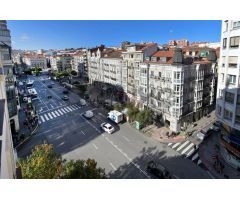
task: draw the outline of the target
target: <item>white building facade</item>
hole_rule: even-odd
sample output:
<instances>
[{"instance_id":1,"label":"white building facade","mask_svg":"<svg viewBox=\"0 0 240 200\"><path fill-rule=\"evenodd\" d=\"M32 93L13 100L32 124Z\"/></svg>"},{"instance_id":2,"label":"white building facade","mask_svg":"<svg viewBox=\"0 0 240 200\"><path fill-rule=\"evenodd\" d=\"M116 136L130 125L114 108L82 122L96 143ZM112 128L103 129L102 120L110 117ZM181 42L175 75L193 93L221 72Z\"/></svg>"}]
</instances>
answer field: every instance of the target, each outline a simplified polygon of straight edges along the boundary
<instances>
[{"instance_id":1,"label":"white building facade","mask_svg":"<svg viewBox=\"0 0 240 200\"><path fill-rule=\"evenodd\" d=\"M223 126L221 138L220 139L221 147L223 147L223 156L227 162L236 168L240 168L240 92L239 88L240 84L240 44L240 21L231 21L227 20L222 22L222 29L221 42L222 40L220 55L219 74L217 94L216 116Z\"/></svg>"}]
</instances>

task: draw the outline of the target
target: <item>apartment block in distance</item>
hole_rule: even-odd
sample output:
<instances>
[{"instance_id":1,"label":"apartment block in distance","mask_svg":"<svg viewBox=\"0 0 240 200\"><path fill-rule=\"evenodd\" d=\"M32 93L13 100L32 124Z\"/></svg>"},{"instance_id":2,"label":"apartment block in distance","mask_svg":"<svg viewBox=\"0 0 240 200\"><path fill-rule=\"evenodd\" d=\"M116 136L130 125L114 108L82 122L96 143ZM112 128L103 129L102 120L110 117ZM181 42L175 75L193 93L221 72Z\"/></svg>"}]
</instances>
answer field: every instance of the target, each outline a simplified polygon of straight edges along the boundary
<instances>
[{"instance_id":1,"label":"apartment block in distance","mask_svg":"<svg viewBox=\"0 0 240 200\"><path fill-rule=\"evenodd\" d=\"M218 119L222 124L223 129L221 134L220 141L222 152L221 150L223 156L228 163L234 167L240 169L240 88L240 46L240 21L233 21L227 20L222 22L222 29L221 42L222 40L220 55L219 74L217 96L216 115Z\"/></svg>"}]
</instances>

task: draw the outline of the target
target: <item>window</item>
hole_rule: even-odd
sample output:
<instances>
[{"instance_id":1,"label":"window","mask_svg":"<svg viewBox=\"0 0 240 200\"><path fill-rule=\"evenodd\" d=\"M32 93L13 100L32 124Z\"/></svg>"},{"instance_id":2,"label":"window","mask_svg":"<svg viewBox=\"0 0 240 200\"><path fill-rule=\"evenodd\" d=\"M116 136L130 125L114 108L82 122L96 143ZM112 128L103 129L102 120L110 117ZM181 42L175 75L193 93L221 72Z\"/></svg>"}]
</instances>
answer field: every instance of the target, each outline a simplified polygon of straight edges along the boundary
<instances>
[{"instance_id":1,"label":"window","mask_svg":"<svg viewBox=\"0 0 240 200\"><path fill-rule=\"evenodd\" d=\"M234 99L235 95L234 94L229 92L225 92L225 101L232 104L234 103Z\"/></svg>"},{"instance_id":2,"label":"window","mask_svg":"<svg viewBox=\"0 0 240 200\"><path fill-rule=\"evenodd\" d=\"M134 57L132 53L130 56L130 58L133 58Z\"/></svg>"},{"instance_id":3,"label":"window","mask_svg":"<svg viewBox=\"0 0 240 200\"><path fill-rule=\"evenodd\" d=\"M224 118L230 120L232 120L233 113L231 111L224 109Z\"/></svg>"},{"instance_id":4,"label":"window","mask_svg":"<svg viewBox=\"0 0 240 200\"><path fill-rule=\"evenodd\" d=\"M151 72L150 76L153 77L154 77L154 71L151 71Z\"/></svg>"},{"instance_id":5,"label":"window","mask_svg":"<svg viewBox=\"0 0 240 200\"><path fill-rule=\"evenodd\" d=\"M224 31L227 31L228 29L228 20L224 21Z\"/></svg>"},{"instance_id":6,"label":"window","mask_svg":"<svg viewBox=\"0 0 240 200\"><path fill-rule=\"evenodd\" d=\"M223 96L223 90L221 89L219 89L219 98L222 98Z\"/></svg>"},{"instance_id":7,"label":"window","mask_svg":"<svg viewBox=\"0 0 240 200\"><path fill-rule=\"evenodd\" d=\"M159 77L161 77L161 72L158 73Z\"/></svg>"},{"instance_id":8,"label":"window","mask_svg":"<svg viewBox=\"0 0 240 200\"><path fill-rule=\"evenodd\" d=\"M224 73L221 73L221 81L224 82Z\"/></svg>"},{"instance_id":9,"label":"window","mask_svg":"<svg viewBox=\"0 0 240 200\"><path fill-rule=\"evenodd\" d=\"M223 48L226 48L227 44L227 38L224 38L223 41Z\"/></svg>"},{"instance_id":10,"label":"window","mask_svg":"<svg viewBox=\"0 0 240 200\"><path fill-rule=\"evenodd\" d=\"M179 80L180 78L181 80L181 72L174 72L174 78Z\"/></svg>"},{"instance_id":11,"label":"window","mask_svg":"<svg viewBox=\"0 0 240 200\"><path fill-rule=\"evenodd\" d=\"M236 37L231 37L230 40L230 47L239 47L239 39L240 37L238 36Z\"/></svg>"},{"instance_id":12,"label":"window","mask_svg":"<svg viewBox=\"0 0 240 200\"><path fill-rule=\"evenodd\" d=\"M228 75L227 79L229 84L236 84L236 75Z\"/></svg>"},{"instance_id":13,"label":"window","mask_svg":"<svg viewBox=\"0 0 240 200\"><path fill-rule=\"evenodd\" d=\"M217 114L220 115L221 115L222 107L218 105L217 106Z\"/></svg>"},{"instance_id":14,"label":"window","mask_svg":"<svg viewBox=\"0 0 240 200\"><path fill-rule=\"evenodd\" d=\"M237 29L240 28L240 21L237 21L233 22L233 29Z\"/></svg>"},{"instance_id":15,"label":"window","mask_svg":"<svg viewBox=\"0 0 240 200\"><path fill-rule=\"evenodd\" d=\"M237 95L237 105L240 105L240 95Z\"/></svg>"},{"instance_id":16,"label":"window","mask_svg":"<svg viewBox=\"0 0 240 200\"><path fill-rule=\"evenodd\" d=\"M228 59L228 64L229 62L228 66L231 67L236 68L237 66L238 57L236 56L229 56Z\"/></svg>"}]
</instances>

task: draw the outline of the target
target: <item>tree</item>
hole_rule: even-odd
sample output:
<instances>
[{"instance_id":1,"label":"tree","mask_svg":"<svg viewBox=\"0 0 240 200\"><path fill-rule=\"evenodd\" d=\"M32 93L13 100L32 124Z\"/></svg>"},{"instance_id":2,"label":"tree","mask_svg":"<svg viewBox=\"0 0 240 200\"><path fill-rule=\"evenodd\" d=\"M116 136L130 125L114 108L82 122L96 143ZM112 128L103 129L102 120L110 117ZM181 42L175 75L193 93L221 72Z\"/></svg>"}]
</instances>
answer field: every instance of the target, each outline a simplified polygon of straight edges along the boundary
<instances>
[{"instance_id":1,"label":"tree","mask_svg":"<svg viewBox=\"0 0 240 200\"><path fill-rule=\"evenodd\" d=\"M136 119L136 121L139 121L142 126L145 126L152 123L152 111L149 109L145 109L141 111L137 114Z\"/></svg>"},{"instance_id":2,"label":"tree","mask_svg":"<svg viewBox=\"0 0 240 200\"><path fill-rule=\"evenodd\" d=\"M128 104L127 105L128 110L127 114L129 118L130 122L135 121L138 113L139 113L139 109L134 106L133 103L130 103Z\"/></svg>"},{"instance_id":3,"label":"tree","mask_svg":"<svg viewBox=\"0 0 240 200\"><path fill-rule=\"evenodd\" d=\"M79 160L66 162L66 160L62 160L61 156L57 155L53 149L53 145L49 144L42 144L36 146L33 150L30 156L25 159L23 159L17 164L21 167L22 177L28 179L45 179L68 178L89 178L96 179L105 178L105 170L101 168L97 167L97 162L92 159L83 160Z\"/></svg>"},{"instance_id":4,"label":"tree","mask_svg":"<svg viewBox=\"0 0 240 200\"><path fill-rule=\"evenodd\" d=\"M120 112L123 110L123 105L119 103L118 103L114 105L114 109Z\"/></svg>"},{"instance_id":5,"label":"tree","mask_svg":"<svg viewBox=\"0 0 240 200\"><path fill-rule=\"evenodd\" d=\"M60 156L59 156L54 152L53 147L52 145L46 144L40 144L42 145L37 145L32 152L32 153L27 159L20 161L19 165L20 165L22 172L22 177L28 179L46 179L59 178L61 175L63 171L63 162Z\"/></svg>"},{"instance_id":6,"label":"tree","mask_svg":"<svg viewBox=\"0 0 240 200\"><path fill-rule=\"evenodd\" d=\"M82 179L99 179L104 178L106 177L105 172L105 170L101 168L97 168L97 163L95 160L91 159L87 159L86 161L84 160L75 160L77 161L70 160L70 161L66 163L65 167L64 174L62 177L62 178L71 179L75 178Z\"/></svg>"}]
</instances>

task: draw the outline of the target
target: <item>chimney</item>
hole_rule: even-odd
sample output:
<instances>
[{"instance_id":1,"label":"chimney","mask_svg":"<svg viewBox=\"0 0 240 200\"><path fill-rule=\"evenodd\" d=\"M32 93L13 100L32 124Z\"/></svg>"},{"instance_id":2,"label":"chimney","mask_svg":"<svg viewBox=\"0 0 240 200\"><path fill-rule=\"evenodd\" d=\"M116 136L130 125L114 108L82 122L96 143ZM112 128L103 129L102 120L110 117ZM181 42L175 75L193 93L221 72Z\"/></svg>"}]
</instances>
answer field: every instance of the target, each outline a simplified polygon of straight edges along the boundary
<instances>
[{"instance_id":1,"label":"chimney","mask_svg":"<svg viewBox=\"0 0 240 200\"><path fill-rule=\"evenodd\" d=\"M178 48L176 48L175 51L173 58L173 63L176 64L182 64L184 60L183 53L182 54L182 49Z\"/></svg>"}]
</instances>

